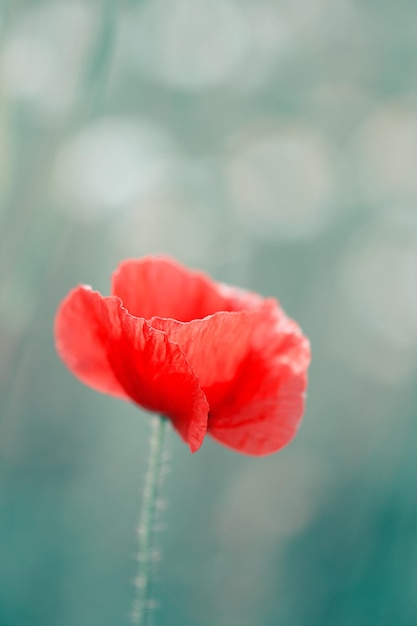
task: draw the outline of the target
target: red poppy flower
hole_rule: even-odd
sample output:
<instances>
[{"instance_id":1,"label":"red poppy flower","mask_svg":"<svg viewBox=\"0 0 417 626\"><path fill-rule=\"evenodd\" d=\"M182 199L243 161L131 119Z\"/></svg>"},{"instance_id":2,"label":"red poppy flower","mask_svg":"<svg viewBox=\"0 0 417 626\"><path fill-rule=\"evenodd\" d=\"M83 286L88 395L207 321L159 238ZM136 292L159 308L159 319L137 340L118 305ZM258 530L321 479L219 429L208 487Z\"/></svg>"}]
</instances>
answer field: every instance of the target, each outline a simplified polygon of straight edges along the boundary
<instances>
[{"instance_id":1,"label":"red poppy flower","mask_svg":"<svg viewBox=\"0 0 417 626\"><path fill-rule=\"evenodd\" d=\"M256 294L213 281L203 273L191 271L165 256L123 261L113 275L111 297L105 297L83 285L71 291L59 306L55 323L56 348L61 358L74 375L86 384L101 392L135 402L140 406L168 417L177 431L193 452L199 448L207 432L218 441L242 453L262 455L277 451L294 437L302 417L310 356L309 343L295 323L287 317L274 299L264 299Z\"/></svg>"}]
</instances>

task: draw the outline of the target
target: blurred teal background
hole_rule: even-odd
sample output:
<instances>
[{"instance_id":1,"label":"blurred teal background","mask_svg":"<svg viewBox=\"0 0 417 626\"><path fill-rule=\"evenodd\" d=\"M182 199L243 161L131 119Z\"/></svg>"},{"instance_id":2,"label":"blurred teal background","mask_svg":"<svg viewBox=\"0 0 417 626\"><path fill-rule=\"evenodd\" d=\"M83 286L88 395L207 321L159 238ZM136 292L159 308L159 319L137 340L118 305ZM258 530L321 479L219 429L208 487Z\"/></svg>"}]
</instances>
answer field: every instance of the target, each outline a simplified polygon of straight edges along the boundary
<instances>
[{"instance_id":1,"label":"blurred teal background","mask_svg":"<svg viewBox=\"0 0 417 626\"><path fill-rule=\"evenodd\" d=\"M58 360L53 347L52 328L56 305L73 285L86 282L107 295L110 274L121 258L165 252L224 281L277 297L312 340L313 356L306 416L297 440L279 454L266 458L245 458L208 440L195 456L169 431L170 471L162 491L167 504L157 542L161 555L153 587L155 626L411 626L417 623L416 371L417 357L417 4L410 0L120 0L2 0L1 7L0 56L0 626L128 626L133 597L137 522L148 448L149 416L131 405L95 393L75 380Z\"/></svg>"}]
</instances>

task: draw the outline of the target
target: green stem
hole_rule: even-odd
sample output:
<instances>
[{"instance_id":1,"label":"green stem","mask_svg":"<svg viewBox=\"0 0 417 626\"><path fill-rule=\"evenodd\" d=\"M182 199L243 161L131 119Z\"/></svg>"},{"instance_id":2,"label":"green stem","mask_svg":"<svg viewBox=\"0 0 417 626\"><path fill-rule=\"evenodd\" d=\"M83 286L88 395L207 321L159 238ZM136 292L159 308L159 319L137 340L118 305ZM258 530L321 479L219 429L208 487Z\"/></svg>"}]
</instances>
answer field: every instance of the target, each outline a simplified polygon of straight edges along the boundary
<instances>
[{"instance_id":1,"label":"green stem","mask_svg":"<svg viewBox=\"0 0 417 626\"><path fill-rule=\"evenodd\" d=\"M156 415L151 418L152 422L152 431L150 445L150 450L143 494L142 508L138 528L139 543L138 560L138 575L136 581L136 596L132 615L134 623L143 626L147 623L148 610L150 603L150 595L153 554L153 535L157 505L157 500L161 479L161 472L163 465L163 450L167 419Z\"/></svg>"}]
</instances>

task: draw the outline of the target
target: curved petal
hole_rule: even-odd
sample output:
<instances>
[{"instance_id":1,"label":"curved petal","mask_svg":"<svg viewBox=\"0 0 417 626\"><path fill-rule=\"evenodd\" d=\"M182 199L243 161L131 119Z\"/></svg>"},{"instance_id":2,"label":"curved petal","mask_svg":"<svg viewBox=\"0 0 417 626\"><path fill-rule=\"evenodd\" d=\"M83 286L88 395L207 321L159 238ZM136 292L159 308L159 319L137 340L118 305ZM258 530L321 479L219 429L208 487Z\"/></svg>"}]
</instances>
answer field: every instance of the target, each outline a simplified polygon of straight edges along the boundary
<instances>
[{"instance_id":1,"label":"curved petal","mask_svg":"<svg viewBox=\"0 0 417 626\"><path fill-rule=\"evenodd\" d=\"M150 326L163 331L168 335L169 340L178 343L199 378L200 386L204 390L215 384L224 383L233 379L251 350L253 336L258 326L269 312L270 308L267 300L265 305L255 311L227 312L220 312L200 320L196 320L186 323L179 322L175 320L156 317L149 320Z\"/></svg>"},{"instance_id":2,"label":"curved petal","mask_svg":"<svg viewBox=\"0 0 417 626\"><path fill-rule=\"evenodd\" d=\"M54 330L56 349L63 362L74 375L84 383L98 391L104 393L127 400L130 396L116 375L109 361L108 353L111 342L120 335L120 320L119 316L120 302L115 298L111 303L86 286L81 286L72 290L61 303L56 313Z\"/></svg>"},{"instance_id":3,"label":"curved petal","mask_svg":"<svg viewBox=\"0 0 417 626\"><path fill-rule=\"evenodd\" d=\"M57 350L62 359L73 374L85 383L99 391L134 401L142 407L169 417L178 432L194 452L201 445L207 428L208 403L199 385L198 378L178 345L169 341L166 334L149 326L145 320L131 316L116 297L103 298L100 294L84 287L78 287L72 291L62 303L56 316L55 331Z\"/></svg>"},{"instance_id":4,"label":"curved petal","mask_svg":"<svg viewBox=\"0 0 417 626\"><path fill-rule=\"evenodd\" d=\"M190 270L168 257L149 257L127 260L119 265L112 277L112 295L118 296L131 314L146 319L156 316L163 318L171 318L184 322L202 318L220 311L237 311L257 307L262 299L255 294L215 282L203 273Z\"/></svg>"},{"instance_id":5,"label":"curved petal","mask_svg":"<svg viewBox=\"0 0 417 626\"><path fill-rule=\"evenodd\" d=\"M215 385L205 391L210 407L208 431L218 441L240 452L252 455L265 455L275 452L287 444L295 435L300 424L304 409L304 396L307 383L307 370L310 359L310 349L308 340L304 337L296 324L279 312L276 316L275 323L271 320L263 324L258 328L251 353L243 364L232 385Z\"/></svg>"}]
</instances>

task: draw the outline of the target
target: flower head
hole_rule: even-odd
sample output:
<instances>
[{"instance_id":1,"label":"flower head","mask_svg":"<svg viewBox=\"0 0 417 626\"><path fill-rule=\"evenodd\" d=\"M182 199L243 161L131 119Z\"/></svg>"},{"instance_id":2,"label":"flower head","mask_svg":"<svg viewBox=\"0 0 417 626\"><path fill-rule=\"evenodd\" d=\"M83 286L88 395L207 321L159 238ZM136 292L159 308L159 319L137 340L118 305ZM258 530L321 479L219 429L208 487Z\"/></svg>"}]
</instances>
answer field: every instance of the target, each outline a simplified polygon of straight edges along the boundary
<instances>
[{"instance_id":1,"label":"flower head","mask_svg":"<svg viewBox=\"0 0 417 626\"><path fill-rule=\"evenodd\" d=\"M86 384L98 391L134 402L142 407L166 416L193 452L199 448L207 432L218 441L240 452L253 455L263 455L277 451L293 438L302 419L310 353L309 343L295 323L287 317L274 299L264 299L256 294L216 282L203 273L189 270L168 257L147 257L122 262L113 274L111 296L105 297L85 286L78 286L69 293L59 306L55 322L56 349L61 358L73 374Z\"/></svg>"}]
</instances>

